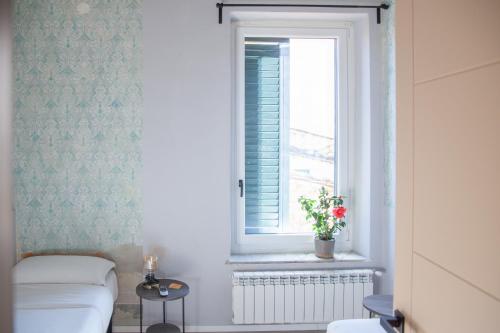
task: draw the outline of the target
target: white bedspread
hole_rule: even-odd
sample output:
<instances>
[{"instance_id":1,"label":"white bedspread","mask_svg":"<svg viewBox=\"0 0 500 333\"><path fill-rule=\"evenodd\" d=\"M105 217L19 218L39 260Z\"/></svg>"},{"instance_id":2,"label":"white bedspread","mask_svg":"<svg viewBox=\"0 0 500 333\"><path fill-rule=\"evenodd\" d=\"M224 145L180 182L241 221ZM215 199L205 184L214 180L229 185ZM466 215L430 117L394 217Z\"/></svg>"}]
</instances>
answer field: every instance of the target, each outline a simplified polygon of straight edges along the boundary
<instances>
[{"instance_id":1,"label":"white bedspread","mask_svg":"<svg viewBox=\"0 0 500 333\"><path fill-rule=\"evenodd\" d=\"M104 286L73 284L20 284L14 285L15 313L15 333L105 333L113 311L113 295L109 288Z\"/></svg>"}]
</instances>

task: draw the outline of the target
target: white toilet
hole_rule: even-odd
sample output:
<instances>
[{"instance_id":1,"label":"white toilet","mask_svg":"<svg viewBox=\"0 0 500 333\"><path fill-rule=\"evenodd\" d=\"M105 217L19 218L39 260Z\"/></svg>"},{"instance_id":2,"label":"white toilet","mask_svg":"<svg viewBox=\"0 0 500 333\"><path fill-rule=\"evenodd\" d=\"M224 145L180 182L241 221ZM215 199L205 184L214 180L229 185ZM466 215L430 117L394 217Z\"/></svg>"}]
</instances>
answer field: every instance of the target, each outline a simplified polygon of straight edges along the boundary
<instances>
[{"instance_id":1,"label":"white toilet","mask_svg":"<svg viewBox=\"0 0 500 333\"><path fill-rule=\"evenodd\" d=\"M335 321L329 324L327 328L327 333L387 333L380 324L380 318L374 318L372 319L359 319L343 320Z\"/></svg>"}]
</instances>

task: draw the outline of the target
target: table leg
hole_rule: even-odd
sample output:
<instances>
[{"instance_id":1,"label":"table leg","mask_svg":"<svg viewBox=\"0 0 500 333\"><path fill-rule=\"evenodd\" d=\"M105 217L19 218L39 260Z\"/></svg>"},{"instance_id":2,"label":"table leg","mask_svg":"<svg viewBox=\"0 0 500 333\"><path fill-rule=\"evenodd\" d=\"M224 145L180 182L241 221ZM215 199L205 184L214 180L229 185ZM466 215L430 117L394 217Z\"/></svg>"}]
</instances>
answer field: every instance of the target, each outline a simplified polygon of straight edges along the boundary
<instances>
[{"instance_id":1,"label":"table leg","mask_svg":"<svg viewBox=\"0 0 500 333\"><path fill-rule=\"evenodd\" d=\"M185 312L184 296L182 299L182 332L185 333L185 315L184 310Z\"/></svg>"},{"instance_id":2,"label":"table leg","mask_svg":"<svg viewBox=\"0 0 500 333\"><path fill-rule=\"evenodd\" d=\"M165 325L166 321L166 302L163 302L163 322Z\"/></svg>"},{"instance_id":3,"label":"table leg","mask_svg":"<svg viewBox=\"0 0 500 333\"><path fill-rule=\"evenodd\" d=\"M143 313L143 308L142 297L140 297L140 333L142 333L142 329Z\"/></svg>"}]
</instances>

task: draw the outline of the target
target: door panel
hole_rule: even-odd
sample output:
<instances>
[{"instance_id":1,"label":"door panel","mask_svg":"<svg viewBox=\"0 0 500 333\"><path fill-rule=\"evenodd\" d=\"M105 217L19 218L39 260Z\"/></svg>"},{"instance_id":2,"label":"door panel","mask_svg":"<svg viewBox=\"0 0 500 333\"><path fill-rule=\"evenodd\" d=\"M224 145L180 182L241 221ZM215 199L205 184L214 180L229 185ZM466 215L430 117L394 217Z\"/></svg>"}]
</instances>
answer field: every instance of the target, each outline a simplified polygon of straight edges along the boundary
<instances>
[{"instance_id":1,"label":"door panel","mask_svg":"<svg viewBox=\"0 0 500 333\"><path fill-rule=\"evenodd\" d=\"M500 64L469 71L424 84L415 85L415 99L414 222L414 250L442 266L462 276L475 285L500 299L500 259L498 259L498 243L500 239L500 226L497 207L500 197Z\"/></svg>"},{"instance_id":2,"label":"door panel","mask_svg":"<svg viewBox=\"0 0 500 333\"><path fill-rule=\"evenodd\" d=\"M500 10L500 1L496 0L420 0L414 1L415 71L415 81L419 82L459 71L476 66L500 60L500 20L498 14Z\"/></svg>"},{"instance_id":3,"label":"door panel","mask_svg":"<svg viewBox=\"0 0 500 333\"><path fill-rule=\"evenodd\" d=\"M418 332L456 333L489 332L499 332L500 324L500 303L475 288L471 288L467 282L417 255L414 259L413 312L413 319L418 328Z\"/></svg>"},{"instance_id":4,"label":"door panel","mask_svg":"<svg viewBox=\"0 0 500 333\"><path fill-rule=\"evenodd\" d=\"M407 332L500 332L500 259L500 220L498 210L500 199L500 40L500 0L483 0L474 2L443 0L398 0L396 6L397 150L396 172L397 177L395 306L405 314Z\"/></svg>"}]
</instances>

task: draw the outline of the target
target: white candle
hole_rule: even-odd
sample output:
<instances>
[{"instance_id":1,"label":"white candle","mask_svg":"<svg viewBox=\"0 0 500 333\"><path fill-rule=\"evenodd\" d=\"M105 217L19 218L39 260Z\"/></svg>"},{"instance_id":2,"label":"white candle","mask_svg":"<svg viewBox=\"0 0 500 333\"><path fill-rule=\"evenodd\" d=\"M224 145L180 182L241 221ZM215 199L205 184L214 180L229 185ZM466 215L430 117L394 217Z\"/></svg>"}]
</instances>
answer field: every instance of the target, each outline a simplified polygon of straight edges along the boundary
<instances>
[{"instance_id":1,"label":"white candle","mask_svg":"<svg viewBox=\"0 0 500 333\"><path fill-rule=\"evenodd\" d=\"M148 256L144 256L144 269L145 269L149 271L153 271L157 269L157 263L158 257L156 256L150 255L146 255Z\"/></svg>"}]
</instances>

